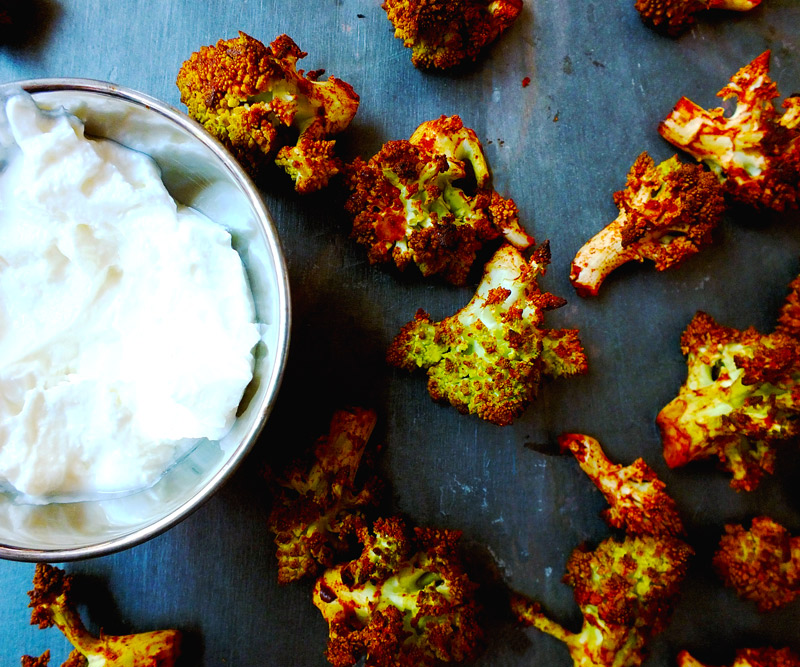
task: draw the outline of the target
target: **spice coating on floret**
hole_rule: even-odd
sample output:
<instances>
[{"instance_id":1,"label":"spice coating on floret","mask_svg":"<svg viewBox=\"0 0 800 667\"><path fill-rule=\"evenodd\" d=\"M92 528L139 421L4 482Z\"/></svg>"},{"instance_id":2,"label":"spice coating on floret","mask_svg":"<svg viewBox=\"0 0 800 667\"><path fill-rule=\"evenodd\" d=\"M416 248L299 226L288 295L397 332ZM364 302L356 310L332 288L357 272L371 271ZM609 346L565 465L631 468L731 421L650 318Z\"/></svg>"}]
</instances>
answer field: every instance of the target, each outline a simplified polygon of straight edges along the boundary
<instances>
[{"instance_id":1,"label":"spice coating on floret","mask_svg":"<svg viewBox=\"0 0 800 667\"><path fill-rule=\"evenodd\" d=\"M548 618L542 611L540 605L519 594L512 597L512 610L521 624L535 627L565 643L576 667L637 667L645 659L647 641L666 627L679 591L679 585L685 576L692 550L680 540L667 536L627 536L622 542L607 538L593 552L584 547L576 549L569 558L564 581L574 588L574 595L583 615L583 627L575 634Z\"/></svg>"},{"instance_id":2,"label":"spice coating on floret","mask_svg":"<svg viewBox=\"0 0 800 667\"><path fill-rule=\"evenodd\" d=\"M356 559L327 570L316 583L312 599L329 625L328 660L336 667L348 667L364 657L366 667L426 666L474 659L479 651L483 634L478 618L478 605L474 598L475 584L470 581L464 570L458 548L460 533L456 531L419 528L409 531L401 518L376 519L371 531L363 523L354 529L364 550Z\"/></svg>"},{"instance_id":3,"label":"spice coating on floret","mask_svg":"<svg viewBox=\"0 0 800 667\"><path fill-rule=\"evenodd\" d=\"M657 165L647 153L643 152L638 157L629 171L625 189L614 193L614 200L620 212L618 217L592 238L579 250L572 262L570 280L580 296L596 295L602 283L611 272L626 262L652 260L659 271L676 266L711 243L713 230L721 220L725 207L722 188L715 176L697 164L690 165L681 163L675 155Z\"/></svg>"},{"instance_id":4,"label":"spice coating on floret","mask_svg":"<svg viewBox=\"0 0 800 667\"><path fill-rule=\"evenodd\" d=\"M276 536L279 583L284 584L309 576L317 575L321 568L332 566L336 556L347 550L347 542L342 533L345 522L362 517L366 509L377 504L380 494L381 482L363 462L367 444L376 422L376 412L363 408L352 408L334 412L328 433L315 443L312 462L296 461L280 474L270 478L274 486L273 503L267 525Z\"/></svg>"},{"instance_id":5,"label":"spice coating on floret","mask_svg":"<svg viewBox=\"0 0 800 667\"><path fill-rule=\"evenodd\" d=\"M762 0L636 0L635 7L644 21L653 27L675 36L694 23L696 14L703 11L717 9L740 11L748 11L759 5Z\"/></svg>"},{"instance_id":6,"label":"spice coating on floret","mask_svg":"<svg viewBox=\"0 0 800 667\"><path fill-rule=\"evenodd\" d=\"M764 335L751 327L743 331L719 325L706 313L698 312L682 336L681 349L687 360L687 378L677 397L660 411L656 420L661 432L665 460L670 467L682 466L693 460L718 457L722 467L733 474L731 485L739 490L754 490L764 475L774 472L775 444L796 437L800 423L800 340L780 330ZM787 299L787 304L796 297L794 288Z\"/></svg>"},{"instance_id":7,"label":"spice coating on floret","mask_svg":"<svg viewBox=\"0 0 800 667\"><path fill-rule=\"evenodd\" d=\"M685 97L680 99L673 110L659 126L661 136L708 165L734 199L753 206L781 211L797 206L800 195L800 96L787 97L782 104L786 111L780 115L772 102L779 95L776 84L769 77L770 52L766 51L736 73L718 95L725 100L736 98L734 113L728 113L722 108L705 110Z\"/></svg>"},{"instance_id":8,"label":"spice coating on floret","mask_svg":"<svg viewBox=\"0 0 800 667\"><path fill-rule=\"evenodd\" d=\"M297 69L297 62L307 55L286 35L279 36L268 46L240 31L238 38L217 41L216 45L203 47L182 64L177 80L182 102L187 105L188 113L226 146L253 176L272 158L292 177L297 191L303 193L315 191L327 185L330 178L340 171L341 162L333 153L334 142L327 138L346 129L358 109L359 97L348 83L332 77L324 81L317 80L322 70L307 72ZM288 139L293 133L296 143Z\"/></svg>"},{"instance_id":9,"label":"spice coating on floret","mask_svg":"<svg viewBox=\"0 0 800 667\"><path fill-rule=\"evenodd\" d=\"M474 61L482 50L496 39L513 24L523 8L523 0L385 0L382 5L395 29L394 36L402 40L405 46L412 49L412 62L416 67L424 69L431 68L447 69L465 61Z\"/></svg>"},{"instance_id":10,"label":"spice coating on floret","mask_svg":"<svg viewBox=\"0 0 800 667\"><path fill-rule=\"evenodd\" d=\"M426 312L419 310L414 320L405 325L387 350L387 360L391 365L411 371L425 369L428 376L428 390L433 400L448 402L462 412L472 414L498 425L509 425L535 397L543 374L556 376L581 374L587 371L586 357L575 330L549 330L542 327L545 311L561 306L565 300L539 290L537 282L550 260L548 244L544 244L535 251L528 263L514 246L503 245L487 264L483 278L470 302L457 313L434 323Z\"/></svg>"},{"instance_id":11,"label":"spice coating on floret","mask_svg":"<svg viewBox=\"0 0 800 667\"><path fill-rule=\"evenodd\" d=\"M75 608L71 595L72 577L58 568L42 563L37 563L33 582L34 588L28 593L32 610L31 623L43 629L56 625L75 648L62 667L87 667L95 665L105 667L174 667L180 652L181 633L176 630L165 630L117 636L102 634L97 638L89 634ZM31 667L48 665L49 651L38 658L25 657Z\"/></svg>"},{"instance_id":12,"label":"spice coating on floret","mask_svg":"<svg viewBox=\"0 0 800 667\"><path fill-rule=\"evenodd\" d=\"M735 660L730 667L800 667L800 657L789 648L776 649L771 647L755 648L741 649L736 651ZM677 657L678 667L713 667L695 659L686 651L681 651Z\"/></svg>"},{"instance_id":13,"label":"spice coating on floret","mask_svg":"<svg viewBox=\"0 0 800 667\"><path fill-rule=\"evenodd\" d=\"M628 466L612 463L606 456L597 440L589 436L581 434L562 434L559 439L560 447L572 452L582 469L604 495L611 508L603 511L603 517L612 527L623 529L630 535L679 536L684 534L684 528L675 501L665 492L665 485L641 457Z\"/></svg>"},{"instance_id":14,"label":"spice coating on floret","mask_svg":"<svg viewBox=\"0 0 800 667\"><path fill-rule=\"evenodd\" d=\"M734 589L741 598L755 602L761 613L780 608L790 603L800 595L800 536L794 537L782 526L768 517L755 517L749 530L738 524L727 524L712 562L715 570L726 585Z\"/></svg>"},{"instance_id":15,"label":"spice coating on floret","mask_svg":"<svg viewBox=\"0 0 800 667\"><path fill-rule=\"evenodd\" d=\"M346 182L351 193L344 206L353 219L352 238L367 248L370 263L394 263L401 271L414 263L425 277L437 274L453 284L464 284L480 249L485 243L501 237L522 250L535 242L520 225L514 200L503 198L491 188L489 169L478 137L458 116L442 117L419 125L409 140L388 141L367 163L358 158L347 167ZM474 192L468 193L462 184L474 177Z\"/></svg>"}]
</instances>

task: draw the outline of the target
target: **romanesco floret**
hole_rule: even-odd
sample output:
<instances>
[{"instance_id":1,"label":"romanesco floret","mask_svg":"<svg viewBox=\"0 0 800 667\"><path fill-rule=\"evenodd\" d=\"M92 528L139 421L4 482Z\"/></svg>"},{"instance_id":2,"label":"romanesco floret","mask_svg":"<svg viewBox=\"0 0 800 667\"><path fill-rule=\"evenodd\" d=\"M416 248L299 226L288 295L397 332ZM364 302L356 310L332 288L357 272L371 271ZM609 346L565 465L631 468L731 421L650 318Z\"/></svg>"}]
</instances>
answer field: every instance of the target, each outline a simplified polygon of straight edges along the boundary
<instances>
[{"instance_id":1,"label":"romanesco floret","mask_svg":"<svg viewBox=\"0 0 800 667\"><path fill-rule=\"evenodd\" d=\"M656 165L647 152L639 155L628 174L626 188L614 194L614 200L620 211L618 217L588 241L578 252L572 263L570 279L580 296L596 295L601 284L612 271L630 261L653 261L657 270L664 270L676 266L711 242L713 230L721 220L725 207L722 188L715 176L697 164L684 164L675 156Z\"/></svg>"},{"instance_id":2,"label":"romanesco floret","mask_svg":"<svg viewBox=\"0 0 800 667\"><path fill-rule=\"evenodd\" d=\"M534 242L520 225L514 200L503 198L490 187L490 173L480 142L474 131L466 127L459 116L443 117L419 125L410 139L387 142L377 154L367 162L357 158L347 169L347 184L351 193L344 207L353 217L352 237L367 248L370 263L394 263L402 271L413 262L424 276L438 274L453 284L464 284L478 251L486 242L502 237L522 250ZM474 175L475 191L469 194L462 186Z\"/></svg>"},{"instance_id":3,"label":"romanesco floret","mask_svg":"<svg viewBox=\"0 0 800 667\"><path fill-rule=\"evenodd\" d=\"M636 0L635 7L644 21L653 27L673 36L678 34L695 22L696 14L704 11L716 9L739 11L748 11L759 5L762 0Z\"/></svg>"},{"instance_id":4,"label":"romanesco floret","mask_svg":"<svg viewBox=\"0 0 800 667\"><path fill-rule=\"evenodd\" d=\"M751 648L737 650L731 667L800 667L800 657L789 648L776 649L771 647ZM686 651L681 651L677 657L678 667L713 667L705 663L702 663L693 657Z\"/></svg>"},{"instance_id":5,"label":"romanesco floret","mask_svg":"<svg viewBox=\"0 0 800 667\"><path fill-rule=\"evenodd\" d=\"M512 245L504 244L488 262L476 293L465 307L439 322L432 322L427 313L419 310L415 319L404 326L389 346L386 358L391 365L411 371L425 369L428 376L428 391L434 400L448 402L458 409L499 425L509 425L535 397L543 374L554 376L581 374L587 371L586 357L575 330L550 330L542 328L545 311L561 306L565 300L540 290L536 282L550 261L549 246L545 243L534 252L529 262Z\"/></svg>"},{"instance_id":6,"label":"romanesco floret","mask_svg":"<svg viewBox=\"0 0 800 667\"><path fill-rule=\"evenodd\" d=\"M753 519L749 530L738 524L726 524L724 533L712 561L715 570L726 585L734 589L740 597L755 603L760 611L764 612L780 608L790 603L800 595L800 536L791 536L788 530L770 518L761 516Z\"/></svg>"},{"instance_id":7,"label":"romanesco floret","mask_svg":"<svg viewBox=\"0 0 800 667\"><path fill-rule=\"evenodd\" d=\"M682 336L681 348L687 359L688 371L687 378L677 397L660 411L656 420L661 432L665 460L670 467L682 466L694 460L718 456L721 466L733 474L731 485L739 490L754 490L764 475L774 472L775 444L795 437L798 433L800 406L800 340L782 331L762 335L752 327L742 331L720 325L706 313L698 312Z\"/></svg>"},{"instance_id":8,"label":"romanesco floret","mask_svg":"<svg viewBox=\"0 0 800 667\"><path fill-rule=\"evenodd\" d=\"M416 528L410 534L402 518L377 519L371 531L363 523L355 530L364 550L357 559L326 570L316 583L312 599L329 625L328 660L337 667L349 667L364 656L366 667L421 667L473 659L479 651L483 634L478 618L479 607L474 597L475 586L464 571L458 548L460 535L457 531Z\"/></svg>"},{"instance_id":9,"label":"romanesco floret","mask_svg":"<svg viewBox=\"0 0 800 667\"><path fill-rule=\"evenodd\" d=\"M362 462L368 441L376 422L375 411L359 408L335 411L327 434L315 443L312 462L296 461L280 475L271 478L275 489L272 509L268 521L269 529L276 534L279 583L284 584L319 573L319 569L333 565L336 555L347 551L348 543L342 532L345 521L362 516L365 509L378 503L381 485L377 476L365 471Z\"/></svg>"},{"instance_id":10,"label":"romanesco floret","mask_svg":"<svg viewBox=\"0 0 800 667\"><path fill-rule=\"evenodd\" d=\"M541 610L540 605L519 594L512 597L512 609L519 622L526 626L533 626L565 643L576 667L637 667L645 659L647 642L665 627L678 594L679 585L685 576L692 550L680 540L667 536L657 537L645 536L625 536L624 542L608 537L593 552L584 547L576 549L569 558L564 581L573 587L575 599L583 615L583 626L579 632L571 632L549 618Z\"/></svg>"},{"instance_id":11,"label":"romanesco floret","mask_svg":"<svg viewBox=\"0 0 800 667\"><path fill-rule=\"evenodd\" d=\"M303 193L315 191L327 185L330 178L340 171L341 162L333 153L334 142L328 137L347 129L358 108L359 98L350 84L333 77L318 82L322 70L307 72L297 69L297 61L307 55L286 35L279 36L268 46L240 31L238 38L217 41L216 45L203 47L182 64L177 80L182 102L187 105L188 113L226 146L252 175L257 175L261 167L272 158L292 176L297 191ZM294 145L286 138L293 135L297 138Z\"/></svg>"},{"instance_id":12,"label":"romanesco floret","mask_svg":"<svg viewBox=\"0 0 800 667\"><path fill-rule=\"evenodd\" d=\"M395 29L394 36L403 40L404 46L412 49L412 63L419 68L433 68L446 69L465 61L475 60L481 51L512 25L523 8L522 0L401 0L385 0L382 5Z\"/></svg>"},{"instance_id":13,"label":"romanesco floret","mask_svg":"<svg viewBox=\"0 0 800 667\"><path fill-rule=\"evenodd\" d=\"M33 582L34 588L28 593L32 610L31 623L43 629L56 625L75 648L62 667L174 667L180 652L181 633L176 630L164 630L118 636L102 634L98 638L91 635L85 627L73 604L71 595L72 577L58 568L42 563L37 563ZM45 667L49 660L49 651L38 658L27 656L23 657L23 665L27 664L31 667Z\"/></svg>"},{"instance_id":14,"label":"romanesco floret","mask_svg":"<svg viewBox=\"0 0 800 667\"><path fill-rule=\"evenodd\" d=\"M603 494L611 507L602 513L608 524L615 528L624 529L629 535L679 536L685 533L675 500L665 492L665 485L643 459L639 458L630 465L626 466L612 463L606 456L596 438L581 434L562 434L559 439L560 448L571 451L583 470Z\"/></svg>"},{"instance_id":15,"label":"romanesco floret","mask_svg":"<svg viewBox=\"0 0 800 667\"><path fill-rule=\"evenodd\" d=\"M769 77L770 52L766 51L736 73L718 95L725 100L736 98L736 106L731 114L720 108L705 110L685 97L680 99L673 110L658 127L663 138L707 164L733 198L746 204L778 211L797 206L800 195L800 95L787 98L783 101L784 113L779 115L772 100L779 96L776 84Z\"/></svg>"}]
</instances>

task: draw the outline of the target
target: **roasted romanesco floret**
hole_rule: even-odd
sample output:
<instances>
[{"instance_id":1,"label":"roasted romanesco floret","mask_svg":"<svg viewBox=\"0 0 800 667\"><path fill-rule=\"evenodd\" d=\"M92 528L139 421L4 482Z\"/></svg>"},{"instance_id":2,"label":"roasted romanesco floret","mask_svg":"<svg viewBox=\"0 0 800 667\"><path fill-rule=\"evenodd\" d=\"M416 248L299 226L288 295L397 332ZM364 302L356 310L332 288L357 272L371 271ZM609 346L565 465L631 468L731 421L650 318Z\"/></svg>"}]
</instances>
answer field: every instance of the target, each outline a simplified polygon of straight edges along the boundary
<instances>
[{"instance_id":1,"label":"roasted romanesco floret","mask_svg":"<svg viewBox=\"0 0 800 667\"><path fill-rule=\"evenodd\" d=\"M412 536L401 519L394 517L376 521L371 531L364 525L358 526L357 535L363 547L362 554L354 560L327 570L316 583L312 599L329 625L330 639L327 652L328 660L337 667L350 667L364 655L366 667L419 667L469 660L477 656L483 634L478 618L479 608L474 596L475 586L465 573L458 550L459 533L455 531L415 528Z\"/></svg>"},{"instance_id":2,"label":"roasted romanesco floret","mask_svg":"<svg viewBox=\"0 0 800 667\"><path fill-rule=\"evenodd\" d=\"M603 517L612 527L623 529L630 535L679 536L685 532L675 501L666 493L664 484L641 457L627 466L612 463L606 456L597 440L589 436L580 434L564 434L558 439L561 447L572 452L582 469L604 495L611 507L603 512Z\"/></svg>"},{"instance_id":3,"label":"roasted romanesco floret","mask_svg":"<svg viewBox=\"0 0 800 667\"><path fill-rule=\"evenodd\" d=\"M340 160L333 154L334 142L328 137L347 129L358 108L359 97L348 83L332 77L324 81L317 80L322 70L305 73L296 68L298 60L307 55L286 35L279 36L268 46L240 31L238 38L218 41L216 45L203 47L183 63L177 78L177 84L189 114L232 151L250 173L255 175L267 161L274 158L292 177L297 191L303 193L319 190L341 169ZM286 138L297 137L294 145Z\"/></svg>"},{"instance_id":4,"label":"roasted romanesco floret","mask_svg":"<svg viewBox=\"0 0 800 667\"><path fill-rule=\"evenodd\" d=\"M461 412L470 413L498 425L509 425L536 396L542 374L553 376L580 374L588 370L585 355L575 330L550 330L542 328L545 311L561 306L565 300L540 290L536 282L550 261L548 244L539 245L528 263L517 249L507 244L499 249L488 263L476 293L464 308L439 322L432 322L428 314L420 310L414 320L405 325L389 346L387 357L389 364L411 371L421 368L427 371L429 392L434 401L448 401Z\"/></svg>"},{"instance_id":5,"label":"roasted romanesco floret","mask_svg":"<svg viewBox=\"0 0 800 667\"><path fill-rule=\"evenodd\" d=\"M785 606L800 595L800 536L793 537L783 526L767 517L755 517L748 531L742 525L728 524L713 559L714 569L726 585L733 588L741 598L755 602L759 610L765 612Z\"/></svg>"},{"instance_id":6,"label":"roasted romanesco floret","mask_svg":"<svg viewBox=\"0 0 800 667\"><path fill-rule=\"evenodd\" d=\"M657 165L645 151L636 160L628 174L626 188L614 194L614 200L620 212L617 218L592 238L580 249L572 263L570 279L580 296L596 295L602 282L613 270L630 261L652 260L657 270L664 270L677 265L711 242L713 230L721 220L725 205L722 188L715 176L697 164L685 165L675 156Z\"/></svg>"},{"instance_id":7,"label":"roasted romanesco floret","mask_svg":"<svg viewBox=\"0 0 800 667\"><path fill-rule=\"evenodd\" d=\"M352 238L369 249L368 257L371 263L395 263L402 271L410 264L416 264L424 276L439 274L453 284L464 284L477 252L486 242L501 237L522 250L534 242L520 225L514 200L503 198L490 187L490 173L480 142L474 131L465 127L459 116L443 117L419 125L410 139L387 142L377 154L367 162L357 158L348 168L346 180L351 193L345 205L353 220ZM464 182L474 177L474 192L466 192Z\"/></svg>"},{"instance_id":8,"label":"roasted romanesco floret","mask_svg":"<svg viewBox=\"0 0 800 667\"><path fill-rule=\"evenodd\" d=\"M574 588L575 599L583 615L583 628L575 634L548 618L541 610L540 605L519 594L512 597L512 609L521 624L538 628L565 643L576 667L637 667L646 657L646 645L650 638L662 631L668 621L692 552L688 546L678 539L667 536L626 536L623 542L608 537L593 552L583 547L575 550L568 560L564 581Z\"/></svg>"},{"instance_id":9,"label":"roasted romanesco floret","mask_svg":"<svg viewBox=\"0 0 800 667\"><path fill-rule=\"evenodd\" d=\"M696 14L704 11L716 9L739 11L746 11L754 8L760 4L761 0L636 0L635 7L646 23L673 36L678 34L694 22Z\"/></svg>"},{"instance_id":10,"label":"roasted romanesco floret","mask_svg":"<svg viewBox=\"0 0 800 667\"><path fill-rule=\"evenodd\" d=\"M62 667L174 667L180 652L181 633L176 630L165 630L118 636L101 634L98 638L90 635L74 607L71 596L72 577L58 568L42 563L37 563L33 582L34 588L29 593L32 612L31 623L43 629L56 625L75 648ZM38 658L27 656L23 659L23 664L40 667L46 666L49 659L49 651Z\"/></svg>"},{"instance_id":11,"label":"roasted romanesco floret","mask_svg":"<svg viewBox=\"0 0 800 667\"><path fill-rule=\"evenodd\" d=\"M328 434L319 439L314 448L312 462L296 462L280 475L271 477L275 490L272 509L268 521L269 527L276 535L279 582L283 584L317 574L321 568L332 566L336 555L346 551L348 544L342 533L343 524L355 516L361 517L365 508L377 504L381 485L376 475L363 471L357 479L368 441L376 422L375 411L360 408L336 411L333 415Z\"/></svg>"},{"instance_id":12,"label":"roasted romanesco floret","mask_svg":"<svg viewBox=\"0 0 800 667\"><path fill-rule=\"evenodd\" d=\"M800 667L800 657L789 648L778 649L767 647L754 649L741 649L736 651L735 660L730 667ZM686 651L681 651L677 657L678 667L713 667L695 659Z\"/></svg>"},{"instance_id":13,"label":"roasted romanesco floret","mask_svg":"<svg viewBox=\"0 0 800 667\"><path fill-rule=\"evenodd\" d=\"M677 536L684 530L674 502L664 491L664 485L641 459L627 467L611 464L595 439L579 434L563 434L559 440L561 447L572 452L585 472L605 495L611 507L603 514L609 525L626 530L625 539L607 538L593 552L585 546L578 547L570 556L564 581L573 587L575 599L583 614L583 626L579 632L571 632L542 613L540 605L519 594L512 595L512 610L521 624L538 628L565 643L576 667L637 667L646 658L648 641L667 625L693 550Z\"/></svg>"},{"instance_id":14,"label":"roasted romanesco floret","mask_svg":"<svg viewBox=\"0 0 800 667\"><path fill-rule=\"evenodd\" d=\"M385 0L382 5L395 29L394 36L403 40L404 46L412 49L412 63L419 68L435 68L446 69L465 61L475 60L481 51L512 25L521 12L524 3L519 0Z\"/></svg>"},{"instance_id":15,"label":"roasted romanesco floret","mask_svg":"<svg viewBox=\"0 0 800 667\"><path fill-rule=\"evenodd\" d=\"M688 152L698 160L706 163L716 175L733 198L747 204L778 211L797 206L800 195L800 95L787 98L783 101L784 113L779 115L772 100L779 96L776 84L769 77L770 52L766 51L736 73L718 95L726 100L736 97L736 105L731 114L720 108L705 110L685 97L680 99L673 110L659 126L659 132L666 140Z\"/></svg>"},{"instance_id":16,"label":"roasted romanesco floret","mask_svg":"<svg viewBox=\"0 0 800 667\"><path fill-rule=\"evenodd\" d=\"M681 348L687 359L688 371L687 378L677 397L661 410L657 418L661 433L665 460L670 467L682 466L693 460L718 457L723 468L733 473L732 487L742 490L753 490L765 474L773 472L776 443L794 438L800 431L800 340L783 325L771 334L763 334L751 328L741 331L717 324L711 316L699 311L682 336ZM786 301L782 314L790 319L796 295L794 288Z\"/></svg>"}]
</instances>

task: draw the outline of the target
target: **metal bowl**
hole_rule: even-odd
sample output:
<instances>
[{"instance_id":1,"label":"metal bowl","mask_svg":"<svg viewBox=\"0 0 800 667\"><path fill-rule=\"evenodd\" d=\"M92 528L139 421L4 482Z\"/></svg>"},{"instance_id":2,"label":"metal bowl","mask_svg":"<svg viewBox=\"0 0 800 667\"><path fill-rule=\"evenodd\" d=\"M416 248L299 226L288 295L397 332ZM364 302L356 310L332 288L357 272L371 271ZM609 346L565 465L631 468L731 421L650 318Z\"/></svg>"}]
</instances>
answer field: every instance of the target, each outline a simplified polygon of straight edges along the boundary
<instances>
[{"instance_id":1,"label":"metal bowl","mask_svg":"<svg viewBox=\"0 0 800 667\"><path fill-rule=\"evenodd\" d=\"M178 202L195 208L228 229L245 266L263 336L255 351L255 376L244 394L233 429L219 442L203 441L175 464L151 487L129 495L85 501L38 505L22 503L14 494L0 492L0 557L14 560L59 562L103 555L136 545L168 529L192 512L221 486L252 447L273 406L287 359L291 315L288 276L275 226L252 181L228 152L189 117L147 95L105 82L80 79L38 79L0 85L0 98L20 88L30 93L42 108L64 108L85 122L87 135L107 138L151 156L159 164L166 187Z\"/></svg>"}]
</instances>

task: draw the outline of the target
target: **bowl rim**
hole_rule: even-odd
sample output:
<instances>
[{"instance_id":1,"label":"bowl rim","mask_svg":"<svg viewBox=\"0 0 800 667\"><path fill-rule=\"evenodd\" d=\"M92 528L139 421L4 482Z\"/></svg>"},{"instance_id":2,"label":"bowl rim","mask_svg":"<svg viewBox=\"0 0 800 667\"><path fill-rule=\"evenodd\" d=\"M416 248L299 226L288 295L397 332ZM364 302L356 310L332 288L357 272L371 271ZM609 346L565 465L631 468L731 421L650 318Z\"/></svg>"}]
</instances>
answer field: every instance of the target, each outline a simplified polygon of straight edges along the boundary
<instances>
[{"instance_id":1,"label":"bowl rim","mask_svg":"<svg viewBox=\"0 0 800 667\"><path fill-rule=\"evenodd\" d=\"M274 362L260 384L267 387L257 411L257 417L240 442L217 471L198 492L167 514L155 521L119 536L84 546L61 548L29 548L0 543L0 559L30 562L64 562L107 555L124 550L156 537L186 518L214 495L228 479L254 446L274 406L288 360L292 314L288 270L277 229L255 183L225 147L199 124L184 113L164 102L145 93L113 83L89 78L54 77L16 80L0 84L0 91L19 88L31 94L50 92L65 92L76 91L123 99L153 111L177 125L209 148L240 188L253 210L265 236L268 253L275 269L278 292L276 296L278 316Z\"/></svg>"}]
</instances>

